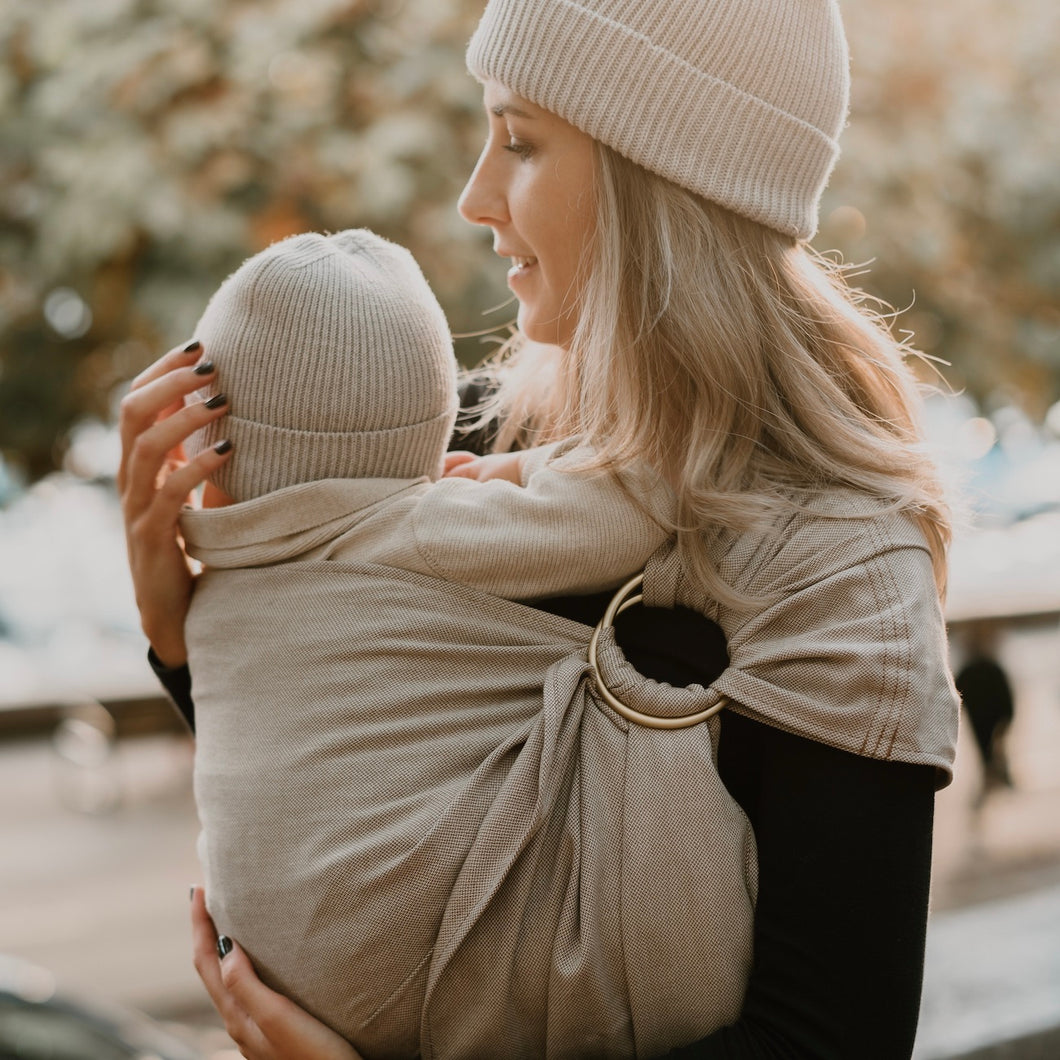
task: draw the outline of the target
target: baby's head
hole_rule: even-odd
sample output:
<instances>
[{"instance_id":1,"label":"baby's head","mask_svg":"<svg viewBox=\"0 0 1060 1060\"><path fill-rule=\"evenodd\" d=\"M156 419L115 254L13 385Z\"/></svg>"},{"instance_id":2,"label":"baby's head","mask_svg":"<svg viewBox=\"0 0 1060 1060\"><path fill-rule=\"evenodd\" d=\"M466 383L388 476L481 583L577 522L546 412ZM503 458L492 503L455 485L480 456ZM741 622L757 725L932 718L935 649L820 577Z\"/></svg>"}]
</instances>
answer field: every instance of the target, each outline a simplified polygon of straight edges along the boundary
<instances>
[{"instance_id":1,"label":"baby's head","mask_svg":"<svg viewBox=\"0 0 1060 1060\"><path fill-rule=\"evenodd\" d=\"M457 411L456 366L445 316L410 252L361 228L328 236L312 233L286 238L249 259L223 283L210 301L194 334L218 369L218 388L228 396L231 413L193 435L185 447L190 458L225 437L233 440L234 455L210 480L237 501L245 501L284 487L327 478L437 478Z\"/></svg>"}]
</instances>

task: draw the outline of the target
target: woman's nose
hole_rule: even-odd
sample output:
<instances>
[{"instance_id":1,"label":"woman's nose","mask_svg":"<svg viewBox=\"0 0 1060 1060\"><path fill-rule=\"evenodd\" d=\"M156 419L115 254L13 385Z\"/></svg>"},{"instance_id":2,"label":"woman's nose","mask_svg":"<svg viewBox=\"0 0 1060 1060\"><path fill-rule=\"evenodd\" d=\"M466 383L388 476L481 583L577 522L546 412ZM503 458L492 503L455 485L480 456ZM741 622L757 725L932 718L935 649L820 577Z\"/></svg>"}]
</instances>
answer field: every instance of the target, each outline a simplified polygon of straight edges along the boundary
<instances>
[{"instance_id":1,"label":"woman's nose","mask_svg":"<svg viewBox=\"0 0 1060 1060\"><path fill-rule=\"evenodd\" d=\"M458 211L468 223L484 225L493 225L504 222L507 218L505 201L490 158L488 145L483 151L458 200Z\"/></svg>"}]
</instances>

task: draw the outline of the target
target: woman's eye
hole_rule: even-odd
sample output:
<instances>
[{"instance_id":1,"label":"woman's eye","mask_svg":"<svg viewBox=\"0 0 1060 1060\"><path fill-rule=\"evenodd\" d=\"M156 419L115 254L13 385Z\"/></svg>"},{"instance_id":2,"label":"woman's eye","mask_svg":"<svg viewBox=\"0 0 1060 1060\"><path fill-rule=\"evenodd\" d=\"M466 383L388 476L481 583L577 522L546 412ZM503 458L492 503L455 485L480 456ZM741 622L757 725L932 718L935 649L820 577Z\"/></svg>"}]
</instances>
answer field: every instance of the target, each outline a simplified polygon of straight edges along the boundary
<instances>
[{"instance_id":1,"label":"woman's eye","mask_svg":"<svg viewBox=\"0 0 1060 1060\"><path fill-rule=\"evenodd\" d=\"M528 159L533 153L534 149L532 145L512 137L508 144L503 145L504 149L517 155L524 160Z\"/></svg>"}]
</instances>

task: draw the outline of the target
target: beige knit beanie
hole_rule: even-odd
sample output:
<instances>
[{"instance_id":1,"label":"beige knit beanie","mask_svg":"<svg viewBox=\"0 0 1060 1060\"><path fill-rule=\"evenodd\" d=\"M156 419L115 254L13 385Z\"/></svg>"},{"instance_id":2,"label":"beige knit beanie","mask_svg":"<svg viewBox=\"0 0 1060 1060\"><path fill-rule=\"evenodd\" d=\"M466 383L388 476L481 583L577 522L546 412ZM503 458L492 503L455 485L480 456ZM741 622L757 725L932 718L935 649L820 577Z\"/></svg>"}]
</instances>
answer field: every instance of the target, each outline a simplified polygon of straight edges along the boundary
<instances>
[{"instance_id":1,"label":"beige knit beanie","mask_svg":"<svg viewBox=\"0 0 1060 1060\"><path fill-rule=\"evenodd\" d=\"M329 478L372 477L399 478L438 477L457 409L455 358L445 316L410 252L365 230L350 230L327 236L311 233L284 239L248 260L222 284L207 306L195 334L218 369L217 389L228 395L231 413L191 437L187 447L189 458L225 437L233 441L234 455L211 479L239 502L291 485Z\"/></svg>"},{"instance_id":2,"label":"beige knit beanie","mask_svg":"<svg viewBox=\"0 0 1060 1060\"><path fill-rule=\"evenodd\" d=\"M468 68L477 78L497 80L513 92L550 111L644 167L738 213L799 239L809 239L817 229L818 201L838 155L837 137L846 120L849 91L848 53L837 0L490 0L467 51Z\"/></svg>"}]
</instances>

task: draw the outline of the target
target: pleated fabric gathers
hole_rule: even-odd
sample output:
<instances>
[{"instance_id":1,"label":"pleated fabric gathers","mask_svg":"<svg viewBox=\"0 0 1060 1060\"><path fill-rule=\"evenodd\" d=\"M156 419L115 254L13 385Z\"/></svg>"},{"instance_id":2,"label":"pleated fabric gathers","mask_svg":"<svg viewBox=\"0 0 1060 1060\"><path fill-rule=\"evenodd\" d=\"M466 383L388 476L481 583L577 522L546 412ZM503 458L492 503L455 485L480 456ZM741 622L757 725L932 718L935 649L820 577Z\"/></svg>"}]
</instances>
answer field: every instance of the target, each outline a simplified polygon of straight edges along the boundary
<instances>
[{"instance_id":1,"label":"pleated fabric gathers","mask_svg":"<svg viewBox=\"0 0 1060 1060\"><path fill-rule=\"evenodd\" d=\"M585 654L592 628L464 587L389 568L323 562L232 571L197 591L194 654L225 687L197 681L197 795L204 819L200 846L211 910L219 930L241 940L262 976L347 1037L367 1057L611 1057L651 1055L703 1036L737 1016L749 971L756 867L753 835L742 812L718 779L712 723L667 732L629 723L598 696ZM676 717L700 711L718 698L702 688L674 689L639 676L605 629L597 650L600 676L617 695L642 712ZM208 657L225 639L235 593L248 643L276 643L278 630L299 630L273 659L284 674L280 699L273 670Z\"/></svg>"}]
</instances>

